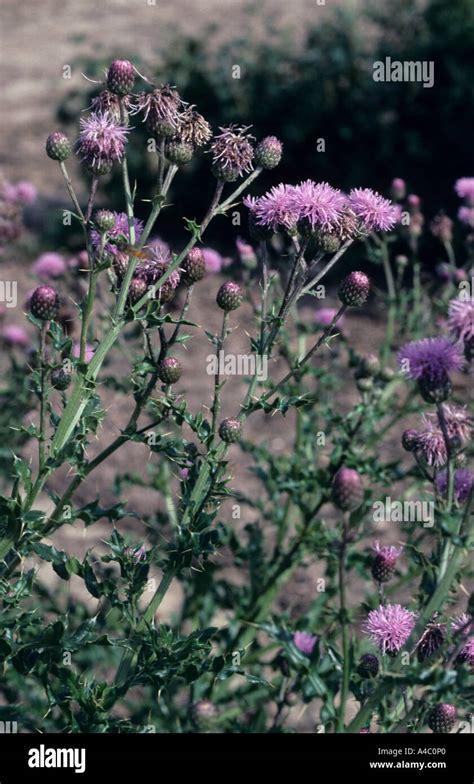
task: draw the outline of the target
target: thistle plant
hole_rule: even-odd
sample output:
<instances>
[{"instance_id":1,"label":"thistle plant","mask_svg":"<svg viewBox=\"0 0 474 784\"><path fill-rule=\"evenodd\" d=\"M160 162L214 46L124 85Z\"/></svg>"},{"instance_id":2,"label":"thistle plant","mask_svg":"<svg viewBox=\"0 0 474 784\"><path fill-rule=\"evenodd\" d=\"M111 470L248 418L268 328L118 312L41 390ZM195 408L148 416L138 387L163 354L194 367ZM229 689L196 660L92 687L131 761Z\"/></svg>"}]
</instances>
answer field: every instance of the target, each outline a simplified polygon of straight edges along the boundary
<instances>
[{"instance_id":1,"label":"thistle plant","mask_svg":"<svg viewBox=\"0 0 474 784\"><path fill-rule=\"evenodd\" d=\"M473 354L472 300L461 297L457 284L466 282L472 261L472 236L460 237L461 263L456 260L452 231L435 229L450 271L449 286L433 297L417 255L424 225L419 200L398 177L392 184L393 201L366 187L355 187L347 194L327 182L282 183L265 190L266 172L277 168L285 147L274 135L258 139L251 128L237 123L216 129L169 84L154 85L125 60L114 60L88 113L80 119L77 141L56 130L46 139L46 154L62 172L74 219L82 230L84 249L77 265L67 265L56 251L37 261L34 269L41 282L30 295L27 317L37 339L31 348L9 329L10 384L1 396L17 398L21 417L12 424L17 435L0 503L1 717L15 717L24 731L142 732L151 726L162 732L320 731L331 732L448 732L468 721L470 669L473 663L471 570L474 475L470 466L473 418L463 398ZM207 153L214 193L207 207L183 218L183 233L169 248L155 233L165 234L173 183L195 156ZM143 222L136 214L140 187L130 179L126 148L137 124L143 122L154 143L156 189ZM244 217L237 241L240 262L216 285L205 237L211 223ZM142 460L114 478L114 505L106 506L100 497L83 504L89 477L133 447L142 449ZM243 319L251 362L241 379L229 378L220 363ZM209 342L214 362L206 399L195 405L190 394L197 375L207 374L193 357L193 341ZM375 306L382 312L383 328L375 347L351 341L351 326ZM95 525L100 529L93 546L80 556L68 547L68 530ZM111 394L134 403L115 438L107 438ZM90 174L89 198L82 204L69 175L68 160L74 154ZM108 174L121 168L123 212L107 210ZM140 520L125 495L132 486L159 495ZM211 286L218 331L206 329L207 308L195 308L195 298ZM456 188L472 211L473 180L463 177ZM44 586L38 566L42 562L53 568L57 590ZM171 618L162 608L179 585L182 599ZM312 576L304 598L297 599L297 583L312 569ZM74 600L60 586L81 583L82 597ZM117 378L113 362L118 355L128 370ZM279 430L284 433L284 450L276 448ZM341 402L340 388L350 389L350 399ZM36 411L25 425L25 409ZM252 193L258 177L261 196ZM392 517L392 503L403 509Z\"/></svg>"}]
</instances>

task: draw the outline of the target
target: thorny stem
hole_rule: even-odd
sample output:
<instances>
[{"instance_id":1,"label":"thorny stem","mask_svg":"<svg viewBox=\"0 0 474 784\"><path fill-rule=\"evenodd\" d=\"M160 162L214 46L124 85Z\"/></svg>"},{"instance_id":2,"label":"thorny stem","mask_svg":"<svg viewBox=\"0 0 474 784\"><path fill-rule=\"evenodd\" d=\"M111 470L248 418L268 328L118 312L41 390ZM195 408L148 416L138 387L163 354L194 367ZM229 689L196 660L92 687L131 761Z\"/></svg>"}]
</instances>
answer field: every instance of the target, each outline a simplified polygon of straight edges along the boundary
<instances>
[{"instance_id":1,"label":"thorny stem","mask_svg":"<svg viewBox=\"0 0 474 784\"><path fill-rule=\"evenodd\" d=\"M385 365L393 340L396 315L396 307L397 297L393 274L390 262L387 244L385 240L381 240L380 246L384 271L388 293L388 304L387 323L384 341L382 348L382 360Z\"/></svg>"},{"instance_id":2,"label":"thorny stem","mask_svg":"<svg viewBox=\"0 0 474 784\"><path fill-rule=\"evenodd\" d=\"M342 649L342 657L343 675L337 728L340 733L344 732L344 726L346 705L349 689L350 664L349 659L350 650L345 588L345 579L346 553L348 534L348 525L347 516L343 514L343 521L339 555L338 572L340 612L341 619Z\"/></svg>"},{"instance_id":3,"label":"thorny stem","mask_svg":"<svg viewBox=\"0 0 474 784\"><path fill-rule=\"evenodd\" d=\"M45 349L46 335L48 327L48 322L44 321L41 326L39 333L40 376L40 425L38 441L39 455L39 474L43 473L45 460L45 445L46 413L46 374L47 370L46 366Z\"/></svg>"},{"instance_id":4,"label":"thorny stem","mask_svg":"<svg viewBox=\"0 0 474 784\"><path fill-rule=\"evenodd\" d=\"M228 311L224 311L220 336L217 337L216 344L216 371L214 379L214 392L212 408L212 419L210 439L210 446L211 448L215 440L217 427L217 421L221 405L220 396L222 386L220 383L220 353L223 347L227 331L227 328L229 313Z\"/></svg>"},{"instance_id":5,"label":"thorny stem","mask_svg":"<svg viewBox=\"0 0 474 784\"><path fill-rule=\"evenodd\" d=\"M447 456L447 485L446 510L448 514L451 512L454 498L454 462L443 403L437 404L437 412L439 424L443 435ZM452 551L452 544L449 537L445 542L441 557L438 575L438 583L441 581L445 573Z\"/></svg>"}]
</instances>

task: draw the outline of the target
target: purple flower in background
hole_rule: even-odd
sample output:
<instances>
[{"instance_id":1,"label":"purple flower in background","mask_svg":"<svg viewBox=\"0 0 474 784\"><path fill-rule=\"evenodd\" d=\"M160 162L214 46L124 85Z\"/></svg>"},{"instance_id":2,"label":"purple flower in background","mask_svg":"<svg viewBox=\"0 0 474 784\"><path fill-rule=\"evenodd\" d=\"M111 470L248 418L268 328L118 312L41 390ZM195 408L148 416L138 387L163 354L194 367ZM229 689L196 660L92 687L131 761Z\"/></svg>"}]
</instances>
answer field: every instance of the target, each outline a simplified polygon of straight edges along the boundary
<instances>
[{"instance_id":1,"label":"purple flower in background","mask_svg":"<svg viewBox=\"0 0 474 784\"><path fill-rule=\"evenodd\" d=\"M94 348L90 344L86 344L84 360L87 365L92 359L94 355ZM75 359L80 357L80 345L78 342L74 342L72 349L72 355Z\"/></svg>"},{"instance_id":2,"label":"purple flower in background","mask_svg":"<svg viewBox=\"0 0 474 784\"><path fill-rule=\"evenodd\" d=\"M474 425L474 421L472 417L469 413L466 407L456 407L445 403L443 406L444 415L449 438L458 438L464 443L468 442L472 436ZM432 430L433 426L429 419L439 420L437 413L428 412L425 416L424 420Z\"/></svg>"},{"instance_id":3,"label":"purple flower in background","mask_svg":"<svg viewBox=\"0 0 474 784\"><path fill-rule=\"evenodd\" d=\"M471 228L474 228L474 207L470 206L461 206L459 209L457 214L458 220Z\"/></svg>"},{"instance_id":4,"label":"purple flower in background","mask_svg":"<svg viewBox=\"0 0 474 784\"><path fill-rule=\"evenodd\" d=\"M80 118L80 132L77 147L78 155L89 165L98 170L103 166L110 166L113 162L120 161L123 157L128 134L130 129L115 122L111 115L107 113L95 112L84 118Z\"/></svg>"},{"instance_id":5,"label":"purple flower in background","mask_svg":"<svg viewBox=\"0 0 474 784\"><path fill-rule=\"evenodd\" d=\"M463 504L467 502L470 496L471 491L474 485L474 473L468 468L460 468L455 471L454 478L454 493L455 499L459 504ZM447 497L448 487L448 479L447 470L445 469L436 476L436 486L438 491L443 497Z\"/></svg>"},{"instance_id":6,"label":"purple flower in background","mask_svg":"<svg viewBox=\"0 0 474 784\"><path fill-rule=\"evenodd\" d=\"M337 313L337 308L318 308L314 313L314 320L319 326L324 327L328 327L332 322ZM345 318L342 314L335 326L335 330L344 333Z\"/></svg>"},{"instance_id":7,"label":"purple flower in background","mask_svg":"<svg viewBox=\"0 0 474 784\"><path fill-rule=\"evenodd\" d=\"M363 631L371 636L372 640L383 653L395 654L401 649L408 639L415 625L417 615L398 604L387 604L371 611L363 627Z\"/></svg>"},{"instance_id":8,"label":"purple flower in background","mask_svg":"<svg viewBox=\"0 0 474 784\"><path fill-rule=\"evenodd\" d=\"M455 191L459 197L465 199L469 206L474 206L474 177L462 177L457 180L455 184Z\"/></svg>"},{"instance_id":9,"label":"purple flower in background","mask_svg":"<svg viewBox=\"0 0 474 784\"><path fill-rule=\"evenodd\" d=\"M54 252L47 252L40 255L34 264L33 267L34 272L40 277L45 278L53 278L58 277L65 273L67 267L66 262L63 256Z\"/></svg>"},{"instance_id":10,"label":"purple flower in background","mask_svg":"<svg viewBox=\"0 0 474 784\"><path fill-rule=\"evenodd\" d=\"M36 187L31 182L23 180L14 184L6 183L3 190L4 197L9 201L22 204L31 204L36 201L38 192Z\"/></svg>"},{"instance_id":11,"label":"purple flower in background","mask_svg":"<svg viewBox=\"0 0 474 784\"><path fill-rule=\"evenodd\" d=\"M445 465L447 460L447 453L446 446L443 434L441 430L433 425L430 421L425 420L427 429L417 434L417 448L422 454L429 466L439 467Z\"/></svg>"},{"instance_id":12,"label":"purple flower in background","mask_svg":"<svg viewBox=\"0 0 474 784\"><path fill-rule=\"evenodd\" d=\"M377 231L388 231L396 224L400 217L400 209L389 200L370 189L357 188L352 190L349 195L349 205L353 212L359 220L364 230L368 232Z\"/></svg>"},{"instance_id":13,"label":"purple flower in background","mask_svg":"<svg viewBox=\"0 0 474 784\"><path fill-rule=\"evenodd\" d=\"M296 631L293 636L293 642L296 648L301 652L307 655L311 655L318 639L317 636L312 635L307 632L301 631Z\"/></svg>"},{"instance_id":14,"label":"purple flower in background","mask_svg":"<svg viewBox=\"0 0 474 784\"><path fill-rule=\"evenodd\" d=\"M474 301L470 300L452 299L449 304L448 317L448 328L457 340L464 341L471 340L474 336Z\"/></svg>"},{"instance_id":15,"label":"purple flower in background","mask_svg":"<svg viewBox=\"0 0 474 784\"><path fill-rule=\"evenodd\" d=\"M122 213L114 212L115 220L115 224L113 228L107 232L109 238L117 241L120 237L124 237L126 242L130 242L129 227L128 218L126 213ZM135 243L139 242L143 229L143 223L135 217L132 222L135 230ZM99 248L101 239L99 232L91 230L91 241L95 249ZM105 250L114 256L118 251L117 247L113 242L105 244Z\"/></svg>"},{"instance_id":16,"label":"purple flower in background","mask_svg":"<svg viewBox=\"0 0 474 784\"><path fill-rule=\"evenodd\" d=\"M5 325L0 332L0 339L6 344L10 346L15 346L20 348L24 348L28 346L30 342L28 335L23 328L15 325Z\"/></svg>"},{"instance_id":17,"label":"purple flower in background","mask_svg":"<svg viewBox=\"0 0 474 784\"><path fill-rule=\"evenodd\" d=\"M223 259L221 255L217 251L212 248L208 247L201 248L204 258L206 266L206 271L210 273L219 273L223 266Z\"/></svg>"},{"instance_id":18,"label":"purple flower in background","mask_svg":"<svg viewBox=\"0 0 474 784\"><path fill-rule=\"evenodd\" d=\"M402 371L406 372L411 379L418 380L427 375L433 379L442 378L452 371L461 369L464 361L460 348L452 343L447 338L441 337L427 338L411 342L402 347L398 355L398 360Z\"/></svg>"},{"instance_id":19,"label":"purple flower in background","mask_svg":"<svg viewBox=\"0 0 474 784\"><path fill-rule=\"evenodd\" d=\"M391 197L398 201L404 199L406 192L406 183L404 179L396 177L392 180L391 187Z\"/></svg>"},{"instance_id":20,"label":"purple flower in background","mask_svg":"<svg viewBox=\"0 0 474 784\"><path fill-rule=\"evenodd\" d=\"M294 231L300 216L299 210L293 197L295 187L290 185L281 184L275 186L263 196L253 202L251 209L255 217L257 224L270 227L275 231L281 228L292 231Z\"/></svg>"},{"instance_id":21,"label":"purple flower in background","mask_svg":"<svg viewBox=\"0 0 474 784\"><path fill-rule=\"evenodd\" d=\"M330 230L338 225L347 202L347 198L341 191L334 188L325 182L317 183L309 179L294 187L289 193L289 204L294 208L299 220L306 219L313 229L318 228L325 230Z\"/></svg>"}]
</instances>

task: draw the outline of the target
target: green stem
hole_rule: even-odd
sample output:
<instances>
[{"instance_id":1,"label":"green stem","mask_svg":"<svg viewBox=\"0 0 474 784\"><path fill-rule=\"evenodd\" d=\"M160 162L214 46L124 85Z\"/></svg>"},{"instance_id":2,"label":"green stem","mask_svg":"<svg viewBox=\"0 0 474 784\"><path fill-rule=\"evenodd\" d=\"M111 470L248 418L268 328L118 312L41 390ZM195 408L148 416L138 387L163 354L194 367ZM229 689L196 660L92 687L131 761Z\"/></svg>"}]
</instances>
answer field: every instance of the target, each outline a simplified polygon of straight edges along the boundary
<instances>
[{"instance_id":1,"label":"green stem","mask_svg":"<svg viewBox=\"0 0 474 784\"><path fill-rule=\"evenodd\" d=\"M343 673L337 731L340 733L344 732L344 727L346 706L349 690L350 663L349 659L350 649L345 590L345 573L346 559L347 537L348 533L347 526L347 518L344 516L338 568L339 586L339 597L341 618Z\"/></svg>"},{"instance_id":2,"label":"green stem","mask_svg":"<svg viewBox=\"0 0 474 784\"><path fill-rule=\"evenodd\" d=\"M223 348L226 334L229 314L229 311L224 311L220 336L217 337L216 346L216 371L214 379L214 392L212 408L212 421L210 439L211 448L215 440L217 427L217 421L220 409L221 402L220 397L221 390L220 379L220 353Z\"/></svg>"}]
</instances>

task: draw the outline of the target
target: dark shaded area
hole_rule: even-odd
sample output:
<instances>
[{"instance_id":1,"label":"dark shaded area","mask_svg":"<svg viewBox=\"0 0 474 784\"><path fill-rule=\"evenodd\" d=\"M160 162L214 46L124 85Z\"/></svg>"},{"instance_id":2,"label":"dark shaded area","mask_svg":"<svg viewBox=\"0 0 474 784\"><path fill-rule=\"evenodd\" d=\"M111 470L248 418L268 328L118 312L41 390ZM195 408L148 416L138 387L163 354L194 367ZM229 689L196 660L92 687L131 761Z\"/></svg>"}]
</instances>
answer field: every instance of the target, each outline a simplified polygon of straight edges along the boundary
<instances>
[{"instance_id":1,"label":"dark shaded area","mask_svg":"<svg viewBox=\"0 0 474 784\"><path fill-rule=\"evenodd\" d=\"M360 185L386 192L393 176L406 178L410 191L421 194L426 213L431 216L442 207L454 216L458 202L453 190L454 179L474 171L472 140L474 93L474 58L470 57L474 34L474 5L471 0L458 0L454 3L431 0L423 11L414 9L412 0L367 4L363 21L350 10L338 9L327 20L308 30L304 45L298 49L284 34L272 32L272 22L268 19L268 39L258 47L244 29L231 42L221 47L210 64L204 39L180 40L168 48L160 73L178 86L185 100L195 103L214 127L232 122L252 124L256 137L271 133L281 137L286 149L281 165L252 186L255 194L281 181L295 182L309 177L328 181L344 189ZM204 210L214 186L209 173L209 155L198 156L181 174L173 188L172 201L180 204L180 213L196 219L196 203ZM389 56L392 61L433 61L435 82L431 89L418 82L376 82L373 78L373 63ZM145 151L147 135L143 128L133 133L129 151L131 172L145 185L138 199L150 196L154 175L154 159ZM167 217L167 239L182 235L181 218L171 209ZM59 117L63 122L77 118L77 94L60 108ZM228 224L222 220L214 225L207 238L224 246ZM103 73L104 63L87 64L87 72ZM234 63L241 67L241 79L231 78ZM114 208L121 209L119 186L107 190L118 193ZM318 151L318 139L325 139L325 152ZM128 56L139 65L140 61L132 50Z\"/></svg>"}]
</instances>

